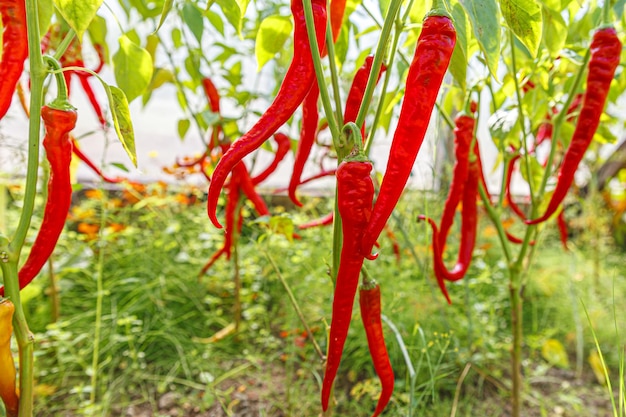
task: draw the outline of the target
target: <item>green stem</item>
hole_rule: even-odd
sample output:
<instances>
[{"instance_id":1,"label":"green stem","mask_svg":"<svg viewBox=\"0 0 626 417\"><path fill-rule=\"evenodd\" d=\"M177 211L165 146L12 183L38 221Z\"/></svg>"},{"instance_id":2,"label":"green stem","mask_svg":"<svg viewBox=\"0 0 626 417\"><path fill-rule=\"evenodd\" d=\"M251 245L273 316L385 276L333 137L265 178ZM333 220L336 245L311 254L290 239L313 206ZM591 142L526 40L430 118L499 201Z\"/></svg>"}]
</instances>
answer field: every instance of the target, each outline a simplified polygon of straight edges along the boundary
<instances>
[{"instance_id":1,"label":"green stem","mask_svg":"<svg viewBox=\"0 0 626 417\"><path fill-rule=\"evenodd\" d=\"M54 56L55 60L60 60L70 45L74 38L76 34L74 30L70 28L64 38L56 49Z\"/></svg>"},{"instance_id":2,"label":"green stem","mask_svg":"<svg viewBox=\"0 0 626 417\"><path fill-rule=\"evenodd\" d=\"M323 361L326 356L317 342L305 317L290 287L284 277L275 261L271 255L265 250L262 251L272 266L279 279L285 290L290 300L293 307L308 335L308 336L320 358Z\"/></svg>"},{"instance_id":3,"label":"green stem","mask_svg":"<svg viewBox=\"0 0 626 417\"><path fill-rule=\"evenodd\" d=\"M484 206L488 214L488 215L497 231L499 239L501 243L506 260L510 264L513 258L511 252L509 243L503 226L498 213L491 204L488 197L487 193L482 183L479 183L479 193Z\"/></svg>"},{"instance_id":4,"label":"green stem","mask_svg":"<svg viewBox=\"0 0 626 417\"><path fill-rule=\"evenodd\" d=\"M341 217L339 211L337 201L337 193L335 190L335 196L333 228L332 260L331 271L331 279L335 284L340 262L340 261L343 238Z\"/></svg>"},{"instance_id":5,"label":"green stem","mask_svg":"<svg viewBox=\"0 0 626 417\"><path fill-rule=\"evenodd\" d=\"M303 3L308 36L314 66L322 103L334 143L338 152L341 147L339 143L340 141L340 129L337 121L333 116L333 111L330 96L325 82L319 47L317 40L311 0L304 0Z\"/></svg>"},{"instance_id":6,"label":"green stem","mask_svg":"<svg viewBox=\"0 0 626 417\"><path fill-rule=\"evenodd\" d=\"M328 18L326 32L326 48L329 60L329 66L331 83L333 90L333 95L335 102L335 116L339 127L343 126L344 122L343 119L342 108L341 93L339 83L339 74L336 63L334 45L332 33L332 29L330 24L330 20Z\"/></svg>"},{"instance_id":7,"label":"green stem","mask_svg":"<svg viewBox=\"0 0 626 417\"><path fill-rule=\"evenodd\" d=\"M520 270L516 266L509 269L510 276L509 289L510 290L512 330L513 336L513 345L511 351L512 392L512 417L521 417L521 401L523 392L522 383L523 385L521 364L523 335L522 329L523 319L523 299L522 294Z\"/></svg>"},{"instance_id":8,"label":"green stem","mask_svg":"<svg viewBox=\"0 0 626 417\"><path fill-rule=\"evenodd\" d=\"M65 107L69 105L68 100L68 92L66 82L64 77L62 68L59 62L54 58L49 56L45 56L41 59L43 59L44 63L47 64L51 71L50 71L55 77L57 85L57 96L56 101L60 104Z\"/></svg>"},{"instance_id":9,"label":"green stem","mask_svg":"<svg viewBox=\"0 0 626 417\"><path fill-rule=\"evenodd\" d=\"M603 5L602 14L602 20L601 25L603 26L607 26L611 25L611 9L610 7L612 2L607 0L605 0Z\"/></svg>"},{"instance_id":10,"label":"green stem","mask_svg":"<svg viewBox=\"0 0 626 417\"><path fill-rule=\"evenodd\" d=\"M359 128L363 126L376 85L380 73L384 55L395 20L402 4L403 0L392 0L388 7L383 26L375 53L371 71L368 80L361 105L355 122Z\"/></svg>"}]
</instances>

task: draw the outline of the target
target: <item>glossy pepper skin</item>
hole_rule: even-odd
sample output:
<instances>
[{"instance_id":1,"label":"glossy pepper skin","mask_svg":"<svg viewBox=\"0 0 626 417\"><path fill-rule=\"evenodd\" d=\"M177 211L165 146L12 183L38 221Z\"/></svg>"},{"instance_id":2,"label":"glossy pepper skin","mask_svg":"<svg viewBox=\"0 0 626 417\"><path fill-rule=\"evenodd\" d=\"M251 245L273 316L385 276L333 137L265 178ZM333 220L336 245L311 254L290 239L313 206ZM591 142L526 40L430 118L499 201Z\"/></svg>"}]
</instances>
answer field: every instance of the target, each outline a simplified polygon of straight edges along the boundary
<instances>
[{"instance_id":1,"label":"glossy pepper skin","mask_svg":"<svg viewBox=\"0 0 626 417\"><path fill-rule=\"evenodd\" d=\"M558 173L556 187L552 195L545 213L537 219L527 220L526 224L533 225L546 221L555 213L566 195L574 179L574 175L599 125L610 87L616 69L619 64L622 47L615 29L611 27L606 27L595 31L590 47L591 53L587 78L587 85L582 104L572 139L567 149Z\"/></svg>"},{"instance_id":2,"label":"glossy pepper skin","mask_svg":"<svg viewBox=\"0 0 626 417\"><path fill-rule=\"evenodd\" d=\"M19 397L16 390L16 370L12 355L10 343L13 330L12 320L15 308L12 302L7 299L0 299L0 398L3 402L7 413L7 417L18 417Z\"/></svg>"},{"instance_id":3,"label":"glossy pepper skin","mask_svg":"<svg viewBox=\"0 0 626 417\"><path fill-rule=\"evenodd\" d=\"M354 300L358 287L359 278L364 259L360 249L360 243L371 214L374 188L370 175L373 165L367 161L359 161L343 160L337 170L337 203L342 222L343 241L334 293L327 361L322 386L321 400L323 411L327 410L332 386L337 373L350 324Z\"/></svg>"},{"instance_id":4,"label":"glossy pepper skin","mask_svg":"<svg viewBox=\"0 0 626 417\"><path fill-rule=\"evenodd\" d=\"M318 100L320 93L318 85L315 82L304 99L302 107L302 124L300 132L300 139L296 150L293 170L288 187L288 195L291 201L297 206L301 207L302 203L298 199L296 195L296 190L300 182L304 167L315 142L317 135L319 118L318 107Z\"/></svg>"},{"instance_id":5,"label":"glossy pepper skin","mask_svg":"<svg viewBox=\"0 0 626 417\"><path fill-rule=\"evenodd\" d=\"M312 50L309 44L302 0L292 0L291 7L294 18L294 56L275 99L267 110L249 131L233 143L229 149L219 161L214 171L208 192L207 211L211 221L217 228L221 227L216 215L216 209L219 195L228 175L234 167L238 163L246 156L257 149L290 118L301 103L315 81L315 74L312 56ZM318 45L324 45L327 18L326 5L326 0L312 0L312 4Z\"/></svg>"},{"instance_id":6,"label":"glossy pepper skin","mask_svg":"<svg viewBox=\"0 0 626 417\"><path fill-rule=\"evenodd\" d=\"M393 138L387 167L365 236L362 246L363 253L369 254L398 201L409 177L415 160L424 138L435 102L456 42L456 31L449 17L430 15L425 20L418 41L414 57L409 69L406 85L406 89L397 127Z\"/></svg>"},{"instance_id":7,"label":"glossy pepper skin","mask_svg":"<svg viewBox=\"0 0 626 417\"><path fill-rule=\"evenodd\" d=\"M385 342L381 319L381 297L380 288L376 283L371 286L362 286L359 292L359 300L361 316L366 333L370 354L377 374L381 382L382 387L382 391L372 417L376 417L380 415L388 403L393 392L395 381L393 370L390 362Z\"/></svg>"},{"instance_id":8,"label":"glossy pepper skin","mask_svg":"<svg viewBox=\"0 0 626 417\"><path fill-rule=\"evenodd\" d=\"M28 47L26 17L25 0L0 0L0 14L2 21L3 32L2 37L3 46L0 64L0 120L4 117L10 106L15 89L23 70L24 62L28 56Z\"/></svg>"},{"instance_id":9,"label":"glossy pepper skin","mask_svg":"<svg viewBox=\"0 0 626 417\"><path fill-rule=\"evenodd\" d=\"M46 133L43 144L50 167L50 177L48 183L48 196L41 225L28 257L18 273L20 290L32 281L44 265L52 253L65 224L66 218L70 208L72 191L70 176L70 166L72 151L72 144L70 138L70 132L74 129L78 115L74 109L61 109L45 106L40 109ZM0 296L4 296L4 287L0 287Z\"/></svg>"}]
</instances>

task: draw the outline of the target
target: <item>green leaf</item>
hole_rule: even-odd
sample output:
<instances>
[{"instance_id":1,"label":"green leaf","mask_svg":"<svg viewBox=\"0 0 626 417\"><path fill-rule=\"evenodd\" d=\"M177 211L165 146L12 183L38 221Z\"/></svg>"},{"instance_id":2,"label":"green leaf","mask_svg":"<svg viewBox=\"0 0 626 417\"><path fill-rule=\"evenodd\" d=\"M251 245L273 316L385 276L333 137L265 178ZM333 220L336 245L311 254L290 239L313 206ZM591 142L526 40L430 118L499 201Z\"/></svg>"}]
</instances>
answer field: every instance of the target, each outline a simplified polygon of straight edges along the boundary
<instances>
[{"instance_id":1,"label":"green leaf","mask_svg":"<svg viewBox=\"0 0 626 417\"><path fill-rule=\"evenodd\" d=\"M456 43L451 59L449 70L456 81L463 91L466 89L466 82L468 61L467 58L468 54L467 33L467 18L462 6L457 3L452 10L452 15L457 34Z\"/></svg>"},{"instance_id":2,"label":"green leaf","mask_svg":"<svg viewBox=\"0 0 626 417\"><path fill-rule=\"evenodd\" d=\"M149 84L153 74L153 65L151 57L147 51L131 41L125 34L119 37L119 48L113 57L114 70L116 82L125 94L129 102L140 96Z\"/></svg>"},{"instance_id":3,"label":"green leaf","mask_svg":"<svg viewBox=\"0 0 626 417\"><path fill-rule=\"evenodd\" d=\"M501 27L498 18L498 9L495 0L462 0L461 3L464 7L468 15L472 26L473 32L485 57L487 66L493 77L498 80L497 72L498 64L500 57L500 33Z\"/></svg>"},{"instance_id":4,"label":"green leaf","mask_svg":"<svg viewBox=\"0 0 626 417\"><path fill-rule=\"evenodd\" d=\"M191 125L191 123L189 119L182 119L178 121L178 125L177 128L178 134L181 140L183 140Z\"/></svg>"},{"instance_id":5,"label":"green leaf","mask_svg":"<svg viewBox=\"0 0 626 417\"><path fill-rule=\"evenodd\" d=\"M214 28L223 36L224 36L224 23L221 16L220 15L212 11L208 10L204 12L209 21Z\"/></svg>"},{"instance_id":6,"label":"green leaf","mask_svg":"<svg viewBox=\"0 0 626 417\"><path fill-rule=\"evenodd\" d=\"M182 16L184 21L194 35L200 45L202 44L202 37L204 29L204 19L202 13L198 7L193 4L188 2L184 6L182 12Z\"/></svg>"},{"instance_id":7,"label":"green leaf","mask_svg":"<svg viewBox=\"0 0 626 417\"><path fill-rule=\"evenodd\" d=\"M120 88L107 85L106 87L109 99L109 103L113 120L114 126L121 143L129 157L133 165L137 168L137 159L136 154L134 132L132 122L130 115L129 103L125 94Z\"/></svg>"},{"instance_id":8,"label":"green leaf","mask_svg":"<svg viewBox=\"0 0 626 417\"><path fill-rule=\"evenodd\" d=\"M106 20L102 16L96 15L87 29L87 33L93 45L100 45L103 49L103 58L105 63L109 64L109 47L106 38L108 31Z\"/></svg>"},{"instance_id":9,"label":"green leaf","mask_svg":"<svg viewBox=\"0 0 626 417\"><path fill-rule=\"evenodd\" d=\"M165 0L161 14L161 17L158 25L154 32L154 33L158 32L161 27L165 21L171 10L173 5L173 0Z\"/></svg>"},{"instance_id":10,"label":"green leaf","mask_svg":"<svg viewBox=\"0 0 626 417\"><path fill-rule=\"evenodd\" d=\"M565 44L567 37L567 25L564 19L560 13L548 8L543 7L544 21L542 35L543 43L552 55L556 55L561 51Z\"/></svg>"},{"instance_id":11,"label":"green leaf","mask_svg":"<svg viewBox=\"0 0 626 417\"><path fill-rule=\"evenodd\" d=\"M177 49L183 46L182 36L182 32L178 28L174 28L171 33L172 42L173 42L175 48Z\"/></svg>"},{"instance_id":12,"label":"green leaf","mask_svg":"<svg viewBox=\"0 0 626 417\"><path fill-rule=\"evenodd\" d=\"M240 37L242 36L241 29L242 31L242 22L248 2L247 0L216 0L215 2L219 5L226 18L229 22L235 29Z\"/></svg>"},{"instance_id":13,"label":"green leaf","mask_svg":"<svg viewBox=\"0 0 626 417\"><path fill-rule=\"evenodd\" d=\"M54 12L54 6L52 0L39 0L37 3L38 19L40 34L43 38L50 24L52 16Z\"/></svg>"},{"instance_id":14,"label":"green leaf","mask_svg":"<svg viewBox=\"0 0 626 417\"><path fill-rule=\"evenodd\" d=\"M555 339L547 339L542 346L542 356L546 361L552 365L557 366L561 368L568 368L569 366L568 356L565 348L562 343Z\"/></svg>"},{"instance_id":15,"label":"green leaf","mask_svg":"<svg viewBox=\"0 0 626 417\"><path fill-rule=\"evenodd\" d=\"M274 57L276 53L280 52L288 38L290 37L293 25L290 19L286 17L276 15L265 18L261 23L258 31L255 46L255 53L258 65L257 70L260 71L266 63Z\"/></svg>"},{"instance_id":16,"label":"green leaf","mask_svg":"<svg viewBox=\"0 0 626 417\"><path fill-rule=\"evenodd\" d=\"M54 0L54 3L63 17L72 29L76 32L78 39L81 39L85 31L89 26L92 20L103 2L103 0Z\"/></svg>"},{"instance_id":17,"label":"green leaf","mask_svg":"<svg viewBox=\"0 0 626 417\"><path fill-rule=\"evenodd\" d=\"M537 55L539 45L541 38L543 20L541 6L534 0L499 0L502 14L509 27L522 43L526 46L533 56Z\"/></svg>"}]
</instances>

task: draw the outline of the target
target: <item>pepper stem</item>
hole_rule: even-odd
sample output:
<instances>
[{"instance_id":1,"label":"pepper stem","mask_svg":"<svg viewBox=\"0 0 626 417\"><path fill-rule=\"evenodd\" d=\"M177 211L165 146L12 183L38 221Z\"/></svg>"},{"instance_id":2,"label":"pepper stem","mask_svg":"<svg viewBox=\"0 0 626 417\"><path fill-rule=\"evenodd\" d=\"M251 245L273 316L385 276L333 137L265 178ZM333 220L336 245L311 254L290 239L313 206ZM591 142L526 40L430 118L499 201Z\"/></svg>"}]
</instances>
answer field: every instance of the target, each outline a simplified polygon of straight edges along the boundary
<instances>
[{"instance_id":1,"label":"pepper stem","mask_svg":"<svg viewBox=\"0 0 626 417\"><path fill-rule=\"evenodd\" d=\"M57 97L47 106L61 110L75 110L68 100L68 93L65 79L61 65L56 59L50 56L43 56L43 62L48 65L49 70L55 77L57 85Z\"/></svg>"}]
</instances>

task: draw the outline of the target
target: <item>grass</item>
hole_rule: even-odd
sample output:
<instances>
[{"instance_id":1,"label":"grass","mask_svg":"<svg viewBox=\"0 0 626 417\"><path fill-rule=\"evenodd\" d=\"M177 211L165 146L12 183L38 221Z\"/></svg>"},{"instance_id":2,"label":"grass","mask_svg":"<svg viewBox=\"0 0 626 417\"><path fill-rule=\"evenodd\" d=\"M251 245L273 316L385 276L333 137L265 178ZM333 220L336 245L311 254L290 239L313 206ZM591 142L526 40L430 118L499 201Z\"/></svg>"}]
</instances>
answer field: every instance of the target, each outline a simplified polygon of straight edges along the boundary
<instances>
[{"instance_id":1,"label":"grass","mask_svg":"<svg viewBox=\"0 0 626 417\"><path fill-rule=\"evenodd\" d=\"M269 416L317 415L323 366L277 275L277 268L290 288L317 343L325 350L333 286L329 278L331 228L300 231L302 239L290 241L282 234L268 230L263 219L245 222L237 252L241 279L242 325L238 332L229 332L234 322L233 264L222 259L199 281L196 275L208 257L221 246L222 234L208 225L203 204L181 205L181 193L168 192L158 185L104 198L82 198L53 257L60 298L60 318L52 321L48 282L44 273L25 292L31 327L36 334L37 416L122 415L131 407L144 407L157 413L160 398L174 392L180 407L187 403L199 415L210 410L235 417L245 409ZM386 415L411 416L443 416L504 415L507 405L510 336L507 280L497 244L487 224L482 225L475 258L466 279L448 287L454 304L448 306L430 276L429 229L413 220L423 211L436 215L439 205L421 195L408 196L392 224L403 250L399 262L393 257L388 240L383 238L380 259L366 264L369 273L381 284L384 314L395 330L386 325L386 340L398 382ZM594 378L587 360L589 353L601 348L607 369L623 369L623 352L615 349L615 331L625 299L623 256L607 241L590 247L584 234L573 242L567 254L560 248L556 231L546 230L527 288L525 370L529 386L527 404L530 416L549 415L561 406L572 416L600 415L610 407L609 398ZM370 360L363 327L355 311L335 391L335 415L366 415L373 411L380 388ZM97 360L93 362L95 334L98 270L102 270L102 306ZM309 198L304 213L325 214L329 208L325 199ZM275 211L296 224L308 219L306 215L275 207ZM106 226L100 234L89 234L86 225L97 226L106 207ZM563 346L567 363L563 369L550 358L559 357L558 346ZM583 300L595 333L589 333L579 300ZM577 396L561 396L564 381ZM615 287L594 277L614 276ZM598 265L594 251L601 251L602 262ZM266 257L268 253L276 265L276 270ZM9 216L17 210L9 205Z\"/></svg>"}]
</instances>

